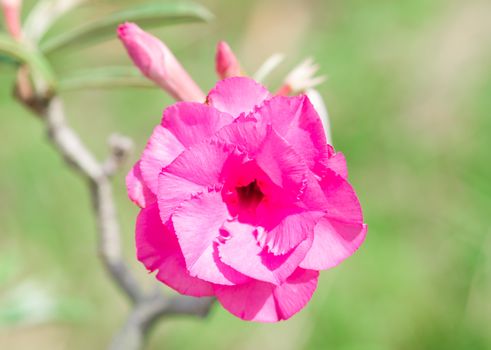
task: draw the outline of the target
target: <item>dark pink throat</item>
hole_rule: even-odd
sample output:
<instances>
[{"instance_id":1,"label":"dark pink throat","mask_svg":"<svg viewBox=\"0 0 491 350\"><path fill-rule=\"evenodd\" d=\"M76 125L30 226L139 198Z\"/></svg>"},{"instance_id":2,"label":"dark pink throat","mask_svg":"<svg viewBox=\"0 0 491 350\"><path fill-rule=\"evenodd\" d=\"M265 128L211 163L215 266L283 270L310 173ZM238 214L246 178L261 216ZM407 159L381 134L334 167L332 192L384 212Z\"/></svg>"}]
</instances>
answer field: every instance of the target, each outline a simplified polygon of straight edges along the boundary
<instances>
[{"instance_id":1,"label":"dark pink throat","mask_svg":"<svg viewBox=\"0 0 491 350\"><path fill-rule=\"evenodd\" d=\"M239 205L243 208L255 209L261 201L263 199L264 195L261 190L256 180L252 181L252 182L245 186L236 187L236 189L239 201Z\"/></svg>"}]
</instances>

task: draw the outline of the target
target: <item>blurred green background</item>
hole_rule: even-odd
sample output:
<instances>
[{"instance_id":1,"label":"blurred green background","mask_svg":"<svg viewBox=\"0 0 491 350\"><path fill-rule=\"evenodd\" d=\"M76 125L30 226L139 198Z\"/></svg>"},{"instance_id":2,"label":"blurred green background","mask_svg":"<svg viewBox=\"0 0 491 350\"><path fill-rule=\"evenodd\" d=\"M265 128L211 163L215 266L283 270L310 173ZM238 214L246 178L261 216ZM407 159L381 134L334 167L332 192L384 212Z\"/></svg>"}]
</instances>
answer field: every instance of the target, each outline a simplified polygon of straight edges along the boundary
<instances>
[{"instance_id":1,"label":"blurred green background","mask_svg":"<svg viewBox=\"0 0 491 350\"><path fill-rule=\"evenodd\" d=\"M330 110L335 148L346 153L351 180L361 200L369 230L365 245L352 257L336 268L322 273L319 286L309 305L291 320L276 324L256 324L239 321L216 304L206 321L181 316L158 323L149 340L149 349L337 349L348 350L423 349L491 349L491 2L487 0L371 0L254 0L242 1L208 0L201 2L217 16L210 24L180 25L151 31L164 39L205 91L215 84L213 53L218 39L227 40L251 74L271 54L282 51L288 57L267 83L273 91L290 68L307 56L313 56L329 79L319 88ZM0 65L0 349L102 349L128 313L128 303L107 277L96 256L96 232L85 184L73 174L47 143L41 123L10 97L15 73L10 66ZM64 93L69 120L100 158L106 153L106 137L115 130L135 139L136 150L125 170L136 160L164 107L173 102L160 90L129 89L76 91ZM130 64L125 51L116 39L87 49L59 53L52 59L57 73L61 76L76 69L113 64ZM125 253L144 284L152 285L153 279L134 258L133 231L137 209L126 197L123 173L114 180L125 243ZM66 17L53 28L52 34L132 2L131 1L94 1ZM35 1L25 1L25 13Z\"/></svg>"}]
</instances>

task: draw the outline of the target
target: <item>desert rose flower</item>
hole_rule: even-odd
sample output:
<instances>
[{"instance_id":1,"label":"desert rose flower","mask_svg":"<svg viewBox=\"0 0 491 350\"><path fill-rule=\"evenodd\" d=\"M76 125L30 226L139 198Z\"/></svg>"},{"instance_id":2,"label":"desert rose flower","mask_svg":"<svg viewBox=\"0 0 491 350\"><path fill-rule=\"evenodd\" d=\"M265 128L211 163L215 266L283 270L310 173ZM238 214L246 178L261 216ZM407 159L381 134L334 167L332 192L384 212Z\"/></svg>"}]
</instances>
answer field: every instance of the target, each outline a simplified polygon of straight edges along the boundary
<instances>
[{"instance_id":1,"label":"desert rose flower","mask_svg":"<svg viewBox=\"0 0 491 350\"><path fill-rule=\"evenodd\" d=\"M196 297L215 296L225 309L241 319L262 322L274 322L290 318L307 304L316 289L319 271L332 268L354 253L363 242L367 228L363 221L361 207L352 186L348 183L345 157L328 145L320 117L306 95L290 97L272 95L262 86L250 78L236 77L220 81L209 93L205 103L179 102L165 109L161 123L155 128L140 159L127 176L128 196L141 208L136 225L136 239L137 257L149 271L157 271L156 278L180 293Z\"/></svg>"},{"instance_id":2,"label":"desert rose flower","mask_svg":"<svg viewBox=\"0 0 491 350\"><path fill-rule=\"evenodd\" d=\"M224 41L220 41L217 46L216 54L215 58L216 68L217 75L222 79L237 76L241 76L242 74L241 68L239 62L228 44Z\"/></svg>"},{"instance_id":3,"label":"desert rose flower","mask_svg":"<svg viewBox=\"0 0 491 350\"><path fill-rule=\"evenodd\" d=\"M6 27L10 35L14 38L18 40L22 37L21 31L21 24L20 20L22 0L0 0L0 4L2 8L3 13Z\"/></svg>"},{"instance_id":4,"label":"desert rose flower","mask_svg":"<svg viewBox=\"0 0 491 350\"><path fill-rule=\"evenodd\" d=\"M165 44L155 37L139 28L135 23L123 23L118 28L118 35L134 63L146 77L153 81L177 100L203 102L205 98L204 94L185 70Z\"/></svg>"}]
</instances>

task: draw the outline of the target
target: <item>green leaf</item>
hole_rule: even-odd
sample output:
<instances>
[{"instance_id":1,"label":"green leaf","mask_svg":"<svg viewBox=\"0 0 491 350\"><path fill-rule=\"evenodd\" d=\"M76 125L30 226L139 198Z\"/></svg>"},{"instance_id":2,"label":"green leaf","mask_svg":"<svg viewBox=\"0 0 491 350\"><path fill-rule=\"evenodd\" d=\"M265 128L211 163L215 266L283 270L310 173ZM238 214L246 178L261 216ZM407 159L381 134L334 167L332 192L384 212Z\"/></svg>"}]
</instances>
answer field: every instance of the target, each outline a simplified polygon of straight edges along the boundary
<instances>
[{"instance_id":1,"label":"green leaf","mask_svg":"<svg viewBox=\"0 0 491 350\"><path fill-rule=\"evenodd\" d=\"M18 66L19 62L10 56L2 54L0 54L0 65L3 63L14 66Z\"/></svg>"},{"instance_id":2,"label":"green leaf","mask_svg":"<svg viewBox=\"0 0 491 350\"><path fill-rule=\"evenodd\" d=\"M146 28L162 26L179 23L207 21L213 18L211 13L203 7L199 5L190 3L151 3L137 6L133 8L116 12L101 19L95 20L82 26L48 40L41 44L41 51L48 55L58 50L93 44L116 36L116 29L119 24L128 21L135 22L142 27Z\"/></svg>"},{"instance_id":3,"label":"green leaf","mask_svg":"<svg viewBox=\"0 0 491 350\"><path fill-rule=\"evenodd\" d=\"M68 91L86 89L108 89L120 87L154 88L157 86L142 76L136 68L128 66L129 67L104 67L93 69L84 70L73 73L69 76L61 78L58 85L59 90L64 91Z\"/></svg>"},{"instance_id":4,"label":"green leaf","mask_svg":"<svg viewBox=\"0 0 491 350\"><path fill-rule=\"evenodd\" d=\"M42 78L50 89L55 86L55 79L51 67L42 54L33 49L30 49L14 40L10 37L4 34L0 33L0 54L4 54L12 59L28 65L32 72L33 76L38 76Z\"/></svg>"},{"instance_id":5,"label":"green leaf","mask_svg":"<svg viewBox=\"0 0 491 350\"><path fill-rule=\"evenodd\" d=\"M32 42L35 43L39 42L40 40L57 20L62 17L67 13L86 2L89 0L38 0L29 12L28 17L25 19L23 27L23 35Z\"/></svg>"}]
</instances>

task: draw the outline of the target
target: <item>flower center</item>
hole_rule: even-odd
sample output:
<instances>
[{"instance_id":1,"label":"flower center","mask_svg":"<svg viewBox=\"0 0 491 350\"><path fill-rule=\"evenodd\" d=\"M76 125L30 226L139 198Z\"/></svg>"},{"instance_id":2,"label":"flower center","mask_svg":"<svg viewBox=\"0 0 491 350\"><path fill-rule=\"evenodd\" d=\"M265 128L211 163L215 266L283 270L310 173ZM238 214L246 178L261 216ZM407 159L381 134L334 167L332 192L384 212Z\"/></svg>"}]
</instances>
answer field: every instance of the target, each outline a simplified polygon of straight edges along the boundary
<instances>
[{"instance_id":1,"label":"flower center","mask_svg":"<svg viewBox=\"0 0 491 350\"><path fill-rule=\"evenodd\" d=\"M255 209L259 203L260 203L264 196L256 180L255 180L245 186L236 187L236 191L238 196L239 201L239 205L243 208L251 209Z\"/></svg>"}]
</instances>

